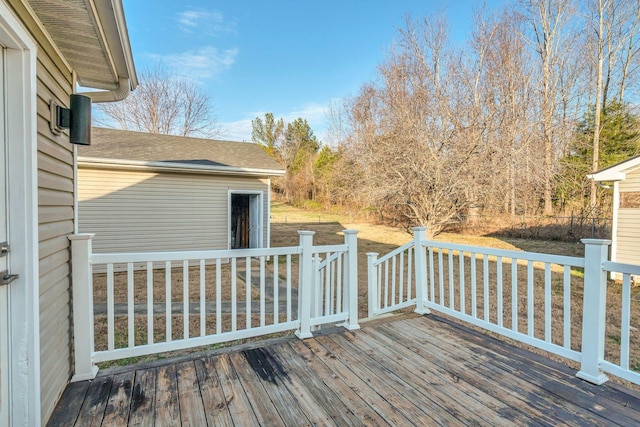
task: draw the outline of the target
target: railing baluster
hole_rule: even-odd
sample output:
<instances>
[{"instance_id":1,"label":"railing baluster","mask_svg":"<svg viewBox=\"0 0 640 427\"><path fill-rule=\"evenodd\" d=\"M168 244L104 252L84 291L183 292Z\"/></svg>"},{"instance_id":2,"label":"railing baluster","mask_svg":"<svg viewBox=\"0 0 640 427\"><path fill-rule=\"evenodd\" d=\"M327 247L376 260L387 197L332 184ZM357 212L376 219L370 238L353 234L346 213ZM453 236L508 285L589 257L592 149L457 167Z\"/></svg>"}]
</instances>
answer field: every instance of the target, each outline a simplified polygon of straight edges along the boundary
<instances>
[{"instance_id":1,"label":"railing baluster","mask_svg":"<svg viewBox=\"0 0 640 427\"><path fill-rule=\"evenodd\" d=\"M534 288L535 284L534 279L534 274L533 261L529 260L527 267L527 298L528 308L527 312L528 324L528 335L533 338L534 335L534 295Z\"/></svg>"},{"instance_id":2,"label":"railing baluster","mask_svg":"<svg viewBox=\"0 0 640 427\"><path fill-rule=\"evenodd\" d=\"M414 273L412 267L412 262L413 256L411 247L409 247L407 251L407 301L412 299L412 278Z\"/></svg>"},{"instance_id":3,"label":"railing baluster","mask_svg":"<svg viewBox=\"0 0 640 427\"><path fill-rule=\"evenodd\" d=\"M438 252L438 256L439 278L439 300L441 305L444 305L444 278L443 255L443 250L439 248Z\"/></svg>"},{"instance_id":4,"label":"railing baluster","mask_svg":"<svg viewBox=\"0 0 640 427\"><path fill-rule=\"evenodd\" d=\"M433 260L434 259L433 248L429 245L428 252L428 263L427 263L429 271L429 285L430 289L429 290L431 299L429 300L433 303L436 303L435 292L435 268ZM421 286L416 277L415 284L416 287ZM418 295L416 288L416 296ZM414 247L414 251L416 250Z\"/></svg>"},{"instance_id":5,"label":"railing baluster","mask_svg":"<svg viewBox=\"0 0 640 427\"><path fill-rule=\"evenodd\" d=\"M221 259L217 258L216 261L216 286L215 290L216 294L216 333L221 335L222 329L222 308L221 301L222 285L221 281L222 277L221 266ZM235 298L232 297L231 304L233 308L235 305Z\"/></svg>"},{"instance_id":6,"label":"railing baluster","mask_svg":"<svg viewBox=\"0 0 640 427\"><path fill-rule=\"evenodd\" d=\"M630 322L631 286L630 273L624 273L623 275L622 290L621 332L620 367L626 370L629 370L629 366Z\"/></svg>"},{"instance_id":7,"label":"railing baluster","mask_svg":"<svg viewBox=\"0 0 640 427\"><path fill-rule=\"evenodd\" d=\"M336 301L335 305L336 309L336 313L340 313L345 311L342 305L342 294L343 290L342 287L342 265L344 261L344 254L340 253L337 259L336 272Z\"/></svg>"},{"instance_id":8,"label":"railing baluster","mask_svg":"<svg viewBox=\"0 0 640 427\"><path fill-rule=\"evenodd\" d=\"M453 267L454 263L454 253L451 249L448 252L448 276L449 298L449 307L453 310L455 310L455 296L454 275L454 271Z\"/></svg>"},{"instance_id":9,"label":"railing baluster","mask_svg":"<svg viewBox=\"0 0 640 427\"><path fill-rule=\"evenodd\" d=\"M324 316L332 314L331 313L331 264L330 259L331 255L330 253L325 253L326 264L324 270L325 293L324 300L325 298L324 311Z\"/></svg>"},{"instance_id":10,"label":"railing baluster","mask_svg":"<svg viewBox=\"0 0 640 427\"><path fill-rule=\"evenodd\" d=\"M471 267L471 289L472 317L477 319L477 276L476 255L475 251L470 253Z\"/></svg>"},{"instance_id":11,"label":"railing baluster","mask_svg":"<svg viewBox=\"0 0 640 427\"><path fill-rule=\"evenodd\" d=\"M287 322L290 322L292 319L292 278L291 259L291 255L287 253L286 258L286 294L287 292L286 299L286 310Z\"/></svg>"},{"instance_id":12,"label":"railing baluster","mask_svg":"<svg viewBox=\"0 0 640 427\"><path fill-rule=\"evenodd\" d=\"M501 256L498 256L497 259L496 273L497 293L497 322L498 326L503 327L503 277L502 270L503 264Z\"/></svg>"},{"instance_id":13,"label":"railing baluster","mask_svg":"<svg viewBox=\"0 0 640 427\"><path fill-rule=\"evenodd\" d=\"M247 256L245 259L245 284L246 282L245 291L245 329L251 329L252 298L251 294L252 288L251 290L252 284L251 286L252 279L251 275L252 269L251 262L251 257Z\"/></svg>"},{"instance_id":14,"label":"railing baluster","mask_svg":"<svg viewBox=\"0 0 640 427\"><path fill-rule=\"evenodd\" d=\"M265 257L261 255L260 260L260 319L260 327L264 327L266 323L265 318L265 300L266 294L265 296L266 291L265 274Z\"/></svg>"},{"instance_id":15,"label":"railing baluster","mask_svg":"<svg viewBox=\"0 0 640 427\"><path fill-rule=\"evenodd\" d=\"M392 268L391 279L392 283L391 288L391 305L395 305L396 297L396 257L395 255L392 259Z\"/></svg>"},{"instance_id":16,"label":"railing baluster","mask_svg":"<svg viewBox=\"0 0 640 427\"><path fill-rule=\"evenodd\" d=\"M377 280L377 286L378 298L379 306L382 299L382 273L381 275L382 269L382 264L378 264L377 269L377 276L376 274ZM380 309L382 309L386 308L386 300L385 303L384 307L380 307Z\"/></svg>"},{"instance_id":17,"label":"railing baluster","mask_svg":"<svg viewBox=\"0 0 640 427\"><path fill-rule=\"evenodd\" d=\"M154 320L153 289L154 291L153 282L153 262L147 262L146 266L147 278L147 344L149 345L153 344L154 340Z\"/></svg>"},{"instance_id":18,"label":"railing baluster","mask_svg":"<svg viewBox=\"0 0 640 427\"><path fill-rule=\"evenodd\" d=\"M466 313L465 287L465 279L464 252L460 250L459 255L459 296L460 310L462 314Z\"/></svg>"},{"instance_id":19,"label":"railing baluster","mask_svg":"<svg viewBox=\"0 0 640 427\"><path fill-rule=\"evenodd\" d=\"M551 311L552 307L552 303L551 298L552 298L551 289L551 263L545 263L545 281L544 285L545 297L544 305L545 309L544 313L545 331L545 342L551 342L551 329L552 315Z\"/></svg>"},{"instance_id":20,"label":"railing baluster","mask_svg":"<svg viewBox=\"0 0 640 427\"><path fill-rule=\"evenodd\" d=\"M384 263L385 268L385 272L384 276L385 280L384 288L384 292L385 308L389 306L389 289L388 291L389 285L389 266L388 261L387 259Z\"/></svg>"},{"instance_id":21,"label":"railing baluster","mask_svg":"<svg viewBox=\"0 0 640 427\"><path fill-rule=\"evenodd\" d=\"M489 322L490 318L490 309L489 286L489 272L488 255L484 254L483 255L483 311L484 311L483 315L485 321Z\"/></svg>"},{"instance_id":22,"label":"railing baluster","mask_svg":"<svg viewBox=\"0 0 640 427\"><path fill-rule=\"evenodd\" d=\"M200 273L200 309L200 336L203 337L206 335L206 304L205 283L206 285L205 276L205 260L201 258L199 271Z\"/></svg>"},{"instance_id":23,"label":"railing baluster","mask_svg":"<svg viewBox=\"0 0 640 427\"><path fill-rule=\"evenodd\" d=\"M166 322L165 329L165 342L172 342L172 305L171 272L171 261L166 261L165 264L165 324Z\"/></svg>"},{"instance_id":24,"label":"railing baluster","mask_svg":"<svg viewBox=\"0 0 640 427\"><path fill-rule=\"evenodd\" d=\"M133 263L129 262L127 265L127 306L128 316L127 320L128 326L128 347L135 347L135 335L134 322L135 318L134 311L134 274Z\"/></svg>"},{"instance_id":25,"label":"railing baluster","mask_svg":"<svg viewBox=\"0 0 640 427\"><path fill-rule=\"evenodd\" d=\"M512 323L511 328L514 332L518 332L518 271L518 260L515 258L511 258L511 268L512 282L511 291L512 319Z\"/></svg>"},{"instance_id":26,"label":"railing baluster","mask_svg":"<svg viewBox=\"0 0 640 427\"><path fill-rule=\"evenodd\" d=\"M572 348L571 347L571 327L572 323L571 318L571 271L570 266L564 265L563 286L563 346L568 349Z\"/></svg>"},{"instance_id":27,"label":"railing baluster","mask_svg":"<svg viewBox=\"0 0 640 427\"><path fill-rule=\"evenodd\" d=\"M399 287L398 302L401 303L405 301L403 298L404 296L404 252L402 252L398 255L400 255L400 262L399 283Z\"/></svg>"},{"instance_id":28,"label":"railing baluster","mask_svg":"<svg viewBox=\"0 0 640 427\"><path fill-rule=\"evenodd\" d=\"M189 337L190 303L189 292L189 261L184 259L183 264L183 335L184 339L188 339Z\"/></svg>"},{"instance_id":29,"label":"railing baluster","mask_svg":"<svg viewBox=\"0 0 640 427\"><path fill-rule=\"evenodd\" d=\"M273 266L274 271L273 276L273 315L274 325L278 325L279 321L279 270L278 255L274 255Z\"/></svg>"},{"instance_id":30,"label":"railing baluster","mask_svg":"<svg viewBox=\"0 0 640 427\"><path fill-rule=\"evenodd\" d=\"M107 266L107 309L108 331L108 350L114 350L115 346L114 317L114 267L112 263L108 263Z\"/></svg>"},{"instance_id":31,"label":"railing baluster","mask_svg":"<svg viewBox=\"0 0 640 427\"><path fill-rule=\"evenodd\" d=\"M234 332L237 330L237 275L237 258L231 258L231 331Z\"/></svg>"}]
</instances>

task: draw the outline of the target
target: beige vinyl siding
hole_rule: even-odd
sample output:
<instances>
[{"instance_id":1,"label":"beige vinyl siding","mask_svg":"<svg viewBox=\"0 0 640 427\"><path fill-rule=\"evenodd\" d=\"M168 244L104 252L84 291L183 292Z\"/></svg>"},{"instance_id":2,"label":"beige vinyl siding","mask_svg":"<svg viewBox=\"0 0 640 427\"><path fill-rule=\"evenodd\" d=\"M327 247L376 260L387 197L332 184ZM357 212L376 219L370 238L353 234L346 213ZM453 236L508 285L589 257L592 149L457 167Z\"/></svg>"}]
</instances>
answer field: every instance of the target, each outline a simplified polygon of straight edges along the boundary
<instances>
[{"instance_id":1,"label":"beige vinyl siding","mask_svg":"<svg viewBox=\"0 0 640 427\"><path fill-rule=\"evenodd\" d=\"M640 209L619 209L618 214L617 248L616 252L616 261L624 263L628 263L640 265Z\"/></svg>"},{"instance_id":2,"label":"beige vinyl siding","mask_svg":"<svg viewBox=\"0 0 640 427\"><path fill-rule=\"evenodd\" d=\"M620 182L619 187L620 192L640 192L640 168L638 168L631 172L627 172L625 180Z\"/></svg>"},{"instance_id":3,"label":"beige vinyl siding","mask_svg":"<svg viewBox=\"0 0 640 427\"><path fill-rule=\"evenodd\" d=\"M72 370L70 294L70 259L68 235L73 232L73 147L68 141L68 135L53 136L49 128L49 99L56 99L60 105L67 106L72 88L71 71L59 69L45 50L41 48L38 52L37 73L38 187L39 235L40 317L41 408L43 421L48 419L69 380Z\"/></svg>"},{"instance_id":4,"label":"beige vinyl siding","mask_svg":"<svg viewBox=\"0 0 640 427\"><path fill-rule=\"evenodd\" d=\"M262 192L263 211L263 245L267 246L268 208L268 183L266 179L206 174L194 174L96 169L80 166L78 172L79 232L95 233L93 248L96 253L228 249L228 203L230 190L246 190Z\"/></svg>"},{"instance_id":5,"label":"beige vinyl siding","mask_svg":"<svg viewBox=\"0 0 640 427\"><path fill-rule=\"evenodd\" d=\"M640 265L640 209L636 208L620 208L618 211L617 220L618 228L617 232L616 255L616 261L623 263L628 263ZM619 193L632 192L640 192L640 167L634 171L627 172L625 180L619 182Z\"/></svg>"}]
</instances>

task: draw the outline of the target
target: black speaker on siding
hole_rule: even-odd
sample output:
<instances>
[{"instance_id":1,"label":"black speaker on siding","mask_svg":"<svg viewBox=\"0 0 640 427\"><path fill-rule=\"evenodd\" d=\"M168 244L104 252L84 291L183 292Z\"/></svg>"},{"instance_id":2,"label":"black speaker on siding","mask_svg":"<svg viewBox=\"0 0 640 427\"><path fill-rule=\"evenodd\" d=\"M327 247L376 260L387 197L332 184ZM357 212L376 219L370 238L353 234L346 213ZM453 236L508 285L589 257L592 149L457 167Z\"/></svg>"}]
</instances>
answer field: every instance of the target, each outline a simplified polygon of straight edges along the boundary
<instances>
[{"instance_id":1,"label":"black speaker on siding","mask_svg":"<svg viewBox=\"0 0 640 427\"><path fill-rule=\"evenodd\" d=\"M78 94L72 94L70 97L70 121L69 125L70 133L70 142L74 144L83 145L91 145L91 107L92 103L90 98L86 96Z\"/></svg>"}]
</instances>

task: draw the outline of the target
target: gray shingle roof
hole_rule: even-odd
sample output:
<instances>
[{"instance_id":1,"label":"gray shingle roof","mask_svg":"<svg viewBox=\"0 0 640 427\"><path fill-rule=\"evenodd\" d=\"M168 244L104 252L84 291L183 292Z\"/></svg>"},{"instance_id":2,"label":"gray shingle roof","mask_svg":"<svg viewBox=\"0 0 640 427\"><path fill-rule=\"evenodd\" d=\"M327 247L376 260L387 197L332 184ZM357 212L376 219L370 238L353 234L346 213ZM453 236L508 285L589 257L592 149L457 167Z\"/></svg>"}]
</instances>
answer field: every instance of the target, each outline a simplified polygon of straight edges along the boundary
<instances>
[{"instance_id":1,"label":"gray shingle roof","mask_svg":"<svg viewBox=\"0 0 640 427\"><path fill-rule=\"evenodd\" d=\"M257 144L251 143L214 140L207 139L148 133L93 127L92 131L91 146L78 146L78 156L85 157L119 160L129 160L147 162L166 162L208 166L223 166L237 168L260 170L278 170L282 171L282 167L264 152Z\"/></svg>"}]
</instances>

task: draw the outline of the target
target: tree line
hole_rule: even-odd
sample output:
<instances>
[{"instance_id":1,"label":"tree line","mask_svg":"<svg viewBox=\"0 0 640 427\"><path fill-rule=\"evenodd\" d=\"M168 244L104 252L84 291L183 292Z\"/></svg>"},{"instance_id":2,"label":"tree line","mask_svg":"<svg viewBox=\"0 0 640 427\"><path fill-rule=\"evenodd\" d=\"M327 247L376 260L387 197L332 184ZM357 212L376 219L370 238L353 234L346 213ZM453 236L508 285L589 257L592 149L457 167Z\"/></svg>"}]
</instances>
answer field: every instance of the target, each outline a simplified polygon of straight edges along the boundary
<instances>
[{"instance_id":1,"label":"tree line","mask_svg":"<svg viewBox=\"0 0 640 427\"><path fill-rule=\"evenodd\" d=\"M382 219L401 226L426 225L432 234L480 214L525 215L562 213L577 210L600 216L610 205L610 193L588 180L585 175L640 153L638 103L640 84L640 3L636 0L519 0L490 13L483 9L476 10L472 32L464 44L456 44L450 39L449 24L444 16L408 17L372 81L364 84L355 96L332 108L331 147L295 136L300 123L287 125L270 115L254 120L254 138L288 170L279 187L287 200L299 203L307 199L326 204L373 211Z\"/></svg>"}]
</instances>

